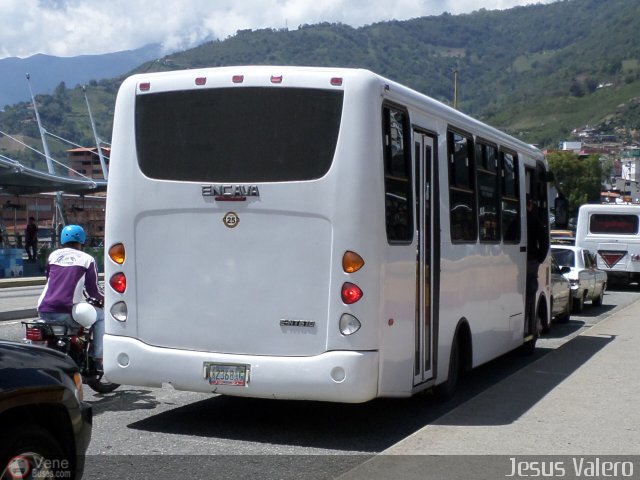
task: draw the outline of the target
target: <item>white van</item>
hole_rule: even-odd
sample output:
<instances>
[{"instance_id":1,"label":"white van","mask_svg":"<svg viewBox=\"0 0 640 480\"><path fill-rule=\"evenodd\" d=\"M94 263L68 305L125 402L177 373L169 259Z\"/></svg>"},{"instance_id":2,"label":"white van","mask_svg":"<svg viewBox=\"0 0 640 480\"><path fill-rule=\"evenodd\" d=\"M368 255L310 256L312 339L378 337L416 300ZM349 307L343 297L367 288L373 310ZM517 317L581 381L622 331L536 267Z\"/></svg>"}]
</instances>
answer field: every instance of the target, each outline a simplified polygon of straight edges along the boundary
<instances>
[{"instance_id":1,"label":"white van","mask_svg":"<svg viewBox=\"0 0 640 480\"><path fill-rule=\"evenodd\" d=\"M588 204L580 207L578 217L576 235L576 245L597 254L597 267L607 272L609 281L622 281L626 284L637 280L640 275L640 205L598 204Z\"/></svg>"}]
</instances>

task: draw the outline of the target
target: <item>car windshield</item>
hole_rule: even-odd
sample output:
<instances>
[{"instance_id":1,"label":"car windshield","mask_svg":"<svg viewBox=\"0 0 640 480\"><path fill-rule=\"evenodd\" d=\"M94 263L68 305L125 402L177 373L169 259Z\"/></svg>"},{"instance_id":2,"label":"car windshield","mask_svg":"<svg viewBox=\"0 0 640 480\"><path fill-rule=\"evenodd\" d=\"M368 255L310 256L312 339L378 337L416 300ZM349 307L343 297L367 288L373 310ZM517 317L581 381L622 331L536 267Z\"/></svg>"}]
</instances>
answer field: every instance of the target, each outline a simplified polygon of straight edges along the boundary
<instances>
[{"instance_id":1,"label":"car windshield","mask_svg":"<svg viewBox=\"0 0 640 480\"><path fill-rule=\"evenodd\" d=\"M575 255L574 251L566 249L552 249L552 255L555 260L559 266L563 266L574 267L575 265Z\"/></svg>"}]
</instances>

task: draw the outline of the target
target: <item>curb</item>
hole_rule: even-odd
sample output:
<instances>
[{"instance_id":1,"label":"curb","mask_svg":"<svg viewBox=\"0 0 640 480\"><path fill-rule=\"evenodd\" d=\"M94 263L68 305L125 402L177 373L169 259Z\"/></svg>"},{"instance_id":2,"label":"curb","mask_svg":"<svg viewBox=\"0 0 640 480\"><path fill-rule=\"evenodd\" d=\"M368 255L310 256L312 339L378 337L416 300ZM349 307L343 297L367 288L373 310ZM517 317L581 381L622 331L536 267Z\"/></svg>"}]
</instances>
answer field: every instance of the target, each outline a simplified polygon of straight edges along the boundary
<instances>
[{"instance_id":1,"label":"curb","mask_svg":"<svg viewBox=\"0 0 640 480\"><path fill-rule=\"evenodd\" d=\"M23 319L33 318L38 316L36 308L29 308L17 310L0 312L0 321L18 320Z\"/></svg>"},{"instance_id":2,"label":"curb","mask_svg":"<svg viewBox=\"0 0 640 480\"><path fill-rule=\"evenodd\" d=\"M0 288L11 288L15 287L36 286L43 285L47 282L45 277L20 277L22 278L8 279L0 279Z\"/></svg>"}]
</instances>

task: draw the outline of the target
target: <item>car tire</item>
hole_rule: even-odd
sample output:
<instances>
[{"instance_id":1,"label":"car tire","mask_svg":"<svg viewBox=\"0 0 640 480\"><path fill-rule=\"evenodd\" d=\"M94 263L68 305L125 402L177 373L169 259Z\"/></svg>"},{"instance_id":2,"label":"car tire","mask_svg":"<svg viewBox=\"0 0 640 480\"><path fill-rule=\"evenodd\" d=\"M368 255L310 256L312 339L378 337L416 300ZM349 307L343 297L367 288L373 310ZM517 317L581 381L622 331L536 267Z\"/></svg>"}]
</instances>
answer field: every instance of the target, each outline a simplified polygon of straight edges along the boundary
<instances>
[{"instance_id":1,"label":"car tire","mask_svg":"<svg viewBox=\"0 0 640 480\"><path fill-rule=\"evenodd\" d=\"M548 323L549 322L545 323L545 319L542 314L543 309L539 307L536 309L536 313L535 324L532 329L532 338L524 343L520 348L522 353L527 356L530 356L534 354L536 350L536 343L542 332L549 330Z\"/></svg>"},{"instance_id":2,"label":"car tire","mask_svg":"<svg viewBox=\"0 0 640 480\"><path fill-rule=\"evenodd\" d=\"M592 304L595 306L601 306L603 303L604 296L605 292L606 284L603 284L600 293L597 298L592 299Z\"/></svg>"},{"instance_id":3,"label":"car tire","mask_svg":"<svg viewBox=\"0 0 640 480\"><path fill-rule=\"evenodd\" d=\"M72 478L73 474L71 470L71 459L66 455L63 447L53 435L43 428L34 424L22 424L10 428L3 433L3 444L0 448L0 460L3 470L0 478L33 478L30 474L36 465L47 465L38 470L38 476L44 478ZM21 467L19 473L10 474L9 469ZM43 460L51 461L43 464Z\"/></svg>"},{"instance_id":4,"label":"car tire","mask_svg":"<svg viewBox=\"0 0 640 480\"><path fill-rule=\"evenodd\" d=\"M575 313L579 313L583 312L585 299L584 298L584 294L578 299L574 298L573 305L573 310Z\"/></svg>"},{"instance_id":5,"label":"car tire","mask_svg":"<svg viewBox=\"0 0 640 480\"><path fill-rule=\"evenodd\" d=\"M570 293L566 306L565 311L560 315L558 315L556 319L558 323L566 323L570 321L570 317L571 313L573 310L573 297Z\"/></svg>"}]
</instances>

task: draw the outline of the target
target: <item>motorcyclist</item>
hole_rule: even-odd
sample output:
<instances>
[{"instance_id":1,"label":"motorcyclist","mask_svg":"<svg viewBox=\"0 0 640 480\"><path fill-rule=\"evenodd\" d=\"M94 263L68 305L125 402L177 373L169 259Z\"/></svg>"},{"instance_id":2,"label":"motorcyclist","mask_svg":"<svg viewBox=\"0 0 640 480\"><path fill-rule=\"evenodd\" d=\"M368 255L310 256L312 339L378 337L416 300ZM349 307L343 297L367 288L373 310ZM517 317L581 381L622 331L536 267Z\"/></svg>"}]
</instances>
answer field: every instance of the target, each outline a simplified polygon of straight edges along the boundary
<instances>
[{"instance_id":1,"label":"motorcyclist","mask_svg":"<svg viewBox=\"0 0 640 480\"><path fill-rule=\"evenodd\" d=\"M76 329L82 326L72 319L73 304L85 301L85 295L103 305L104 297L98 285L98 274L95 258L82 250L86 240L85 230L80 225L66 225L60 233L61 248L53 251L48 258L45 271L47 282L38 302L38 313L40 318L48 323L63 325ZM94 340L90 347L89 354L94 360L94 364L97 370L102 371L102 349L104 329L104 313L102 308L97 308L98 317L92 328Z\"/></svg>"}]
</instances>

